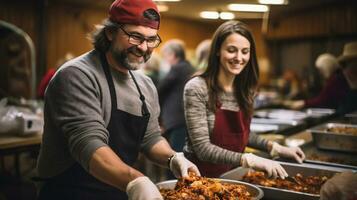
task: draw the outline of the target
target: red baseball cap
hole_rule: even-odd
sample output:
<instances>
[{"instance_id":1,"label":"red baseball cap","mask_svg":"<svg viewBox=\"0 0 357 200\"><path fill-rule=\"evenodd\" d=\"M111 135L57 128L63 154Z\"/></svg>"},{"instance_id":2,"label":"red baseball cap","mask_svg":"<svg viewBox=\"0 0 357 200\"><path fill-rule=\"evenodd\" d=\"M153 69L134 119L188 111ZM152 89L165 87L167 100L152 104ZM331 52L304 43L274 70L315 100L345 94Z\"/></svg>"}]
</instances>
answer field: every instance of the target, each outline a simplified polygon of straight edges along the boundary
<instances>
[{"instance_id":1,"label":"red baseball cap","mask_svg":"<svg viewBox=\"0 0 357 200\"><path fill-rule=\"evenodd\" d=\"M159 29L160 21L160 17L158 9L155 3L151 0L115 0L112 4L109 10L109 19L114 22L122 24L130 24L147 26L154 29ZM145 14L145 11L156 12L159 18L156 20L151 19L147 17L147 14Z\"/></svg>"}]
</instances>

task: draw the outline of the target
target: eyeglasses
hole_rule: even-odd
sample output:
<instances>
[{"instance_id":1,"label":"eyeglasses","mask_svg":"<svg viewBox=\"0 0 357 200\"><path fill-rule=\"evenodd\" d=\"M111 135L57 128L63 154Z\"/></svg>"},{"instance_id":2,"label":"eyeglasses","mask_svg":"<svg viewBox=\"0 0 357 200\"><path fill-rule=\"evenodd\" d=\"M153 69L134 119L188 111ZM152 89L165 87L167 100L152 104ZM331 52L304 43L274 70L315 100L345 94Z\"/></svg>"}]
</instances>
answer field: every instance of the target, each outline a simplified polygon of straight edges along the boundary
<instances>
[{"instance_id":1,"label":"eyeglasses","mask_svg":"<svg viewBox=\"0 0 357 200\"><path fill-rule=\"evenodd\" d=\"M147 45L147 47L151 48L155 48L159 46L162 41L159 35L157 35L153 37L145 37L139 34L133 34L129 33L122 28L122 26L119 26L119 27L128 37L128 42L131 44L135 45L139 45L146 41Z\"/></svg>"}]
</instances>

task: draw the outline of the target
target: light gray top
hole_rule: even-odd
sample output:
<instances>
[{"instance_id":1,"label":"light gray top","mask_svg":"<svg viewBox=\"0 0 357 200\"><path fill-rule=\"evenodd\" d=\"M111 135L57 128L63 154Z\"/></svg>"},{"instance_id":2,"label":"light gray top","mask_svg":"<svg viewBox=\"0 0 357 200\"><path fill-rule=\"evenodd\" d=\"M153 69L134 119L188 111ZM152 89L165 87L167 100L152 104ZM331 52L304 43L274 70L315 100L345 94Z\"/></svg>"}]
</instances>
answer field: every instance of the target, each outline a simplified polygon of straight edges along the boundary
<instances>
[{"instance_id":1,"label":"light gray top","mask_svg":"<svg viewBox=\"0 0 357 200\"><path fill-rule=\"evenodd\" d=\"M94 151L100 147L108 145L109 136L106 128L109 123L111 112L111 102L109 89L99 57L99 51L93 50L66 63L58 70L50 82L45 94L45 100L44 115L45 121L43 139L38 162L38 176L45 178L55 176L70 167L74 162L78 162L87 172L89 168L89 162ZM147 129L141 145L141 150L145 153L156 143L162 139L158 119L160 111L156 89L150 78L138 72L132 71L137 81L143 94L146 98L146 102L151 115ZM111 70L117 97L117 108L135 115L141 116L141 107L142 103L139 98L139 93L130 75Z\"/></svg>"},{"instance_id":2,"label":"light gray top","mask_svg":"<svg viewBox=\"0 0 357 200\"><path fill-rule=\"evenodd\" d=\"M226 164L239 165L240 161L241 153L236 152L225 149L211 143L210 138L214 127L215 117L215 113L208 109L208 92L205 80L201 77L195 77L186 84L184 92L184 99L185 115L188 131L189 140L186 143L184 150L187 153L194 153L199 160L220 164ZM221 109L236 111L239 111L239 107L233 93L222 92L219 96L219 99L221 103ZM254 133L249 133L249 139L248 146L254 147L259 149L266 150L268 141L260 137Z\"/></svg>"}]
</instances>

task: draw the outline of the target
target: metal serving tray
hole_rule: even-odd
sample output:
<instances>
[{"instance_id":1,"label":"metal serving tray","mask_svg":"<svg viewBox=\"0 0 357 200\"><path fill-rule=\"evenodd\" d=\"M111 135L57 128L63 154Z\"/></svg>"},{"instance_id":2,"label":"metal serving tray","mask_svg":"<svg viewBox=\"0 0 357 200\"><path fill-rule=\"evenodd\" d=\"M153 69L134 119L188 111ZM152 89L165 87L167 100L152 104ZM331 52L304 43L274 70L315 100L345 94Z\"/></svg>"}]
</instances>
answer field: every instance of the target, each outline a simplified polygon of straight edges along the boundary
<instances>
[{"instance_id":1,"label":"metal serving tray","mask_svg":"<svg viewBox=\"0 0 357 200\"><path fill-rule=\"evenodd\" d=\"M298 173L302 174L304 176L324 176L331 177L335 174L339 172L346 171L346 169L342 169L333 167L326 166L322 166L310 164L297 164L293 163L279 162L284 168L288 174L294 175ZM276 188L256 185L262 189L264 193L264 199L279 200L318 200L321 196L316 194L311 194L299 192L283 189ZM236 180L242 180L244 175L253 169L239 167L239 168L234 169L225 173L220 176L220 178Z\"/></svg>"},{"instance_id":2,"label":"metal serving tray","mask_svg":"<svg viewBox=\"0 0 357 200\"><path fill-rule=\"evenodd\" d=\"M357 114L347 114L343 116L332 120L331 119L330 123L337 123L350 124L357 125Z\"/></svg>"},{"instance_id":3,"label":"metal serving tray","mask_svg":"<svg viewBox=\"0 0 357 200\"><path fill-rule=\"evenodd\" d=\"M258 200L263 198L264 195L263 190L252 184L240 181L232 180L220 179L216 179L223 183L238 184L246 186L246 187L248 191L252 196L252 200ZM178 180L167 180L169 181L165 181L157 183L156 186L160 189L174 189L176 185L177 181Z\"/></svg>"},{"instance_id":4,"label":"metal serving tray","mask_svg":"<svg viewBox=\"0 0 357 200\"><path fill-rule=\"evenodd\" d=\"M337 163L328 162L324 161L314 160L304 160L305 163L309 163L313 164L324 165L340 168L343 168L357 171L357 166L343 164Z\"/></svg>"},{"instance_id":5,"label":"metal serving tray","mask_svg":"<svg viewBox=\"0 0 357 200\"><path fill-rule=\"evenodd\" d=\"M305 154L306 158L304 162L306 162L314 164L324 165L336 167L346 168L354 170L357 170L357 157L355 153L338 151L324 150L317 148L313 142L310 142L300 146L303 151ZM283 158L279 158L281 162L282 161L286 161ZM286 162L292 162L291 160Z\"/></svg>"},{"instance_id":6,"label":"metal serving tray","mask_svg":"<svg viewBox=\"0 0 357 200\"><path fill-rule=\"evenodd\" d=\"M308 114L309 117L321 117L331 115L335 113L335 110L334 109L318 108L309 108L304 111Z\"/></svg>"},{"instance_id":7,"label":"metal serving tray","mask_svg":"<svg viewBox=\"0 0 357 200\"><path fill-rule=\"evenodd\" d=\"M346 134L342 133L338 133L330 132L326 131L327 128L338 127L348 127L357 128L357 125L346 124L338 123L326 123L313 128L308 130L311 132L313 139L314 143L318 148L332 150L350 152L357 152L357 135Z\"/></svg>"},{"instance_id":8,"label":"metal serving tray","mask_svg":"<svg viewBox=\"0 0 357 200\"><path fill-rule=\"evenodd\" d=\"M302 120L308 117L307 113L299 111L284 109L263 109L254 112L254 116L261 118L279 119L286 120Z\"/></svg>"},{"instance_id":9,"label":"metal serving tray","mask_svg":"<svg viewBox=\"0 0 357 200\"><path fill-rule=\"evenodd\" d=\"M277 119L261 118L252 118L252 123L263 124L281 124L293 126L299 125L302 122L298 120L284 119Z\"/></svg>"}]
</instances>

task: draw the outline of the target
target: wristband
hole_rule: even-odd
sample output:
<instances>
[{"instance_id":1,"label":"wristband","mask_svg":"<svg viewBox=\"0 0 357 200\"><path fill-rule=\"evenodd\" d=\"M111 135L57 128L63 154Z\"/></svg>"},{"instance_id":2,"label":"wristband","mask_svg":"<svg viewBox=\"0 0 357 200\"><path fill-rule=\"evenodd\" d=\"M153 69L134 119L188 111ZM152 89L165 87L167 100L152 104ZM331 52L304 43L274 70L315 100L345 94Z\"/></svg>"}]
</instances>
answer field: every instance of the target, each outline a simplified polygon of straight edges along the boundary
<instances>
[{"instance_id":1,"label":"wristband","mask_svg":"<svg viewBox=\"0 0 357 200\"><path fill-rule=\"evenodd\" d=\"M270 156L273 158L275 158L279 157L279 154L277 150L275 150L277 149L273 147L280 144L276 143L278 142L273 142L272 148L270 152Z\"/></svg>"},{"instance_id":2,"label":"wristband","mask_svg":"<svg viewBox=\"0 0 357 200\"><path fill-rule=\"evenodd\" d=\"M170 170L170 164L172 159L174 158L176 154L174 154L170 156L167 160L167 165Z\"/></svg>"}]
</instances>

